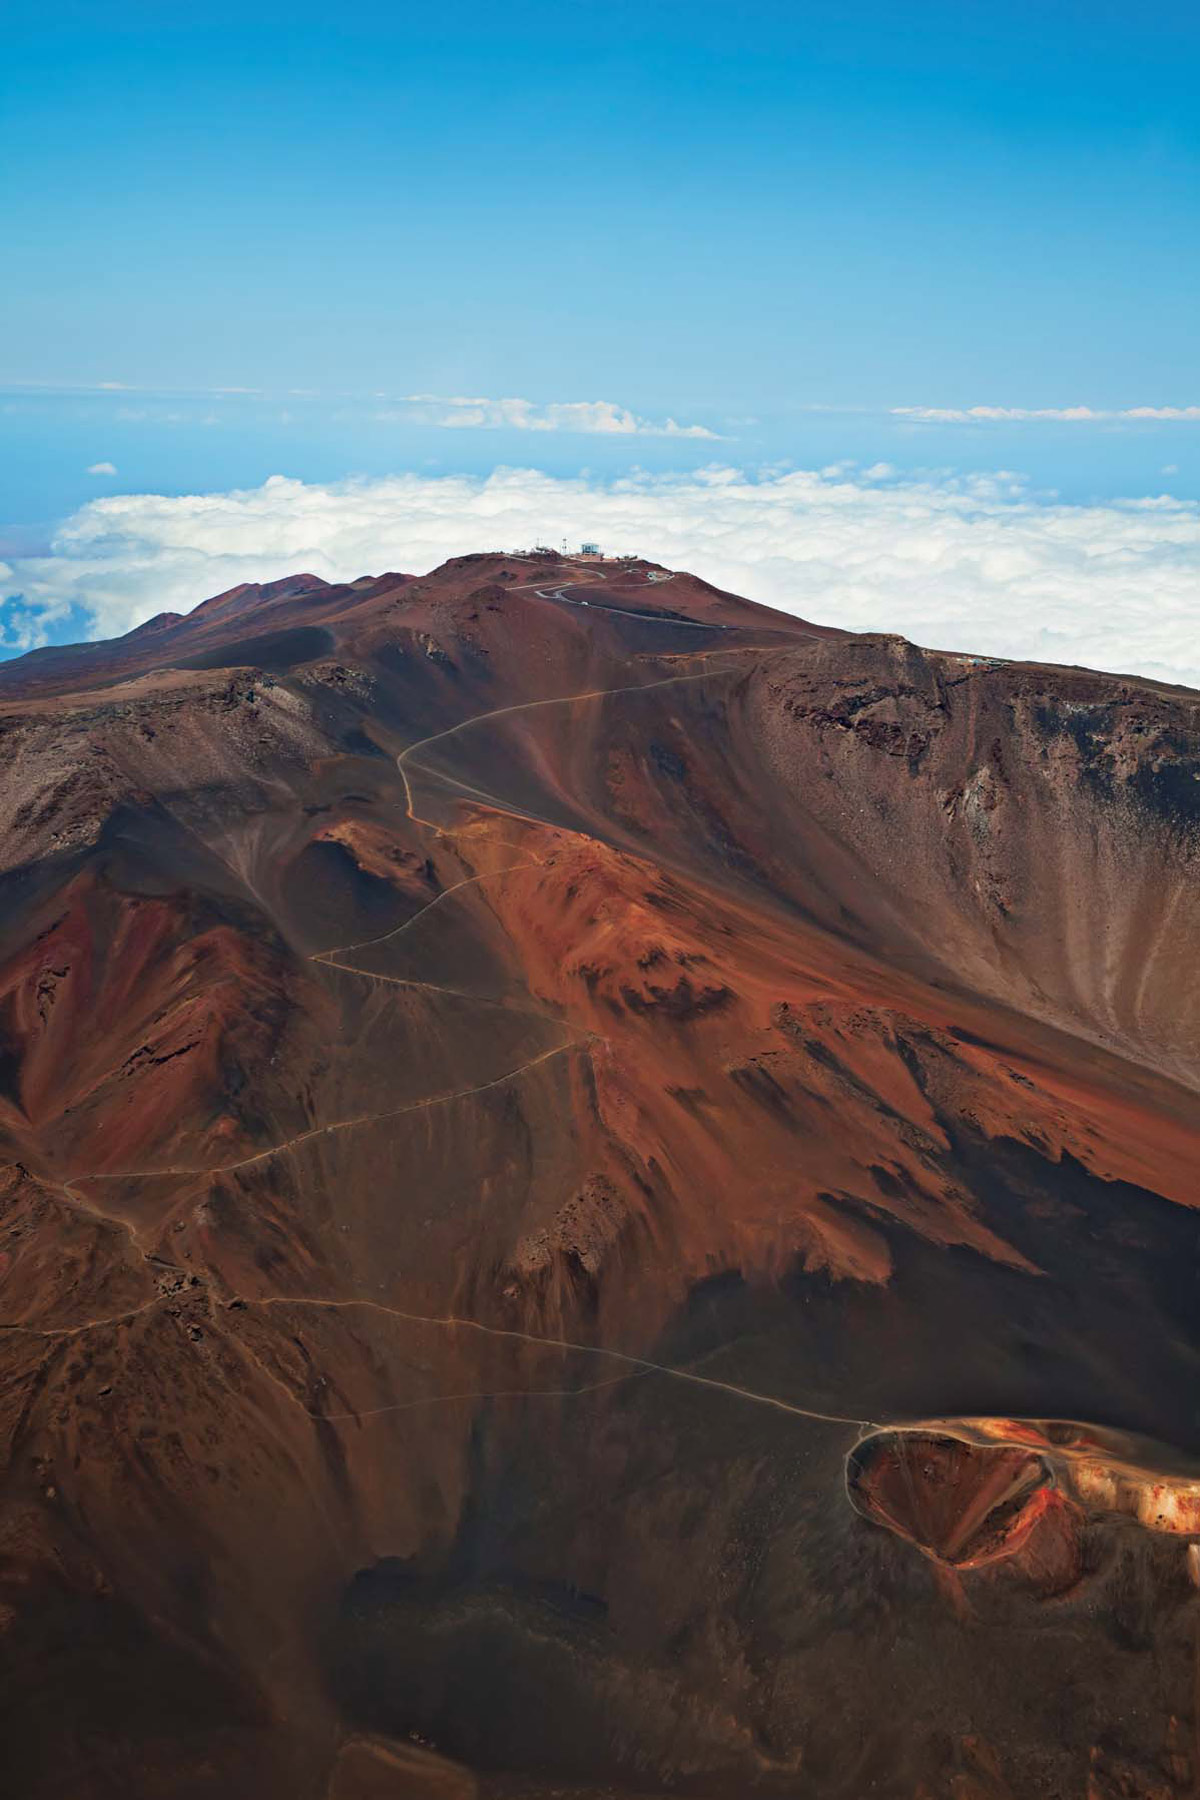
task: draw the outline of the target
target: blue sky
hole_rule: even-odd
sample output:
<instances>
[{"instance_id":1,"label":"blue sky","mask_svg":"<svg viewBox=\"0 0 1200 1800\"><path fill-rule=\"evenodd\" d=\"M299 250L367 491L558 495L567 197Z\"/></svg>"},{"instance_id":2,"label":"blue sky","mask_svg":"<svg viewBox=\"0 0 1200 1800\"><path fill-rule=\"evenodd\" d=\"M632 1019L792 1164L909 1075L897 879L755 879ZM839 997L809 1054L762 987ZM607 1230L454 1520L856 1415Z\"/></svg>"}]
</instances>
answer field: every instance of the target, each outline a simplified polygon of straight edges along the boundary
<instances>
[{"instance_id":1,"label":"blue sky","mask_svg":"<svg viewBox=\"0 0 1200 1800\"><path fill-rule=\"evenodd\" d=\"M971 0L876 4L530 3L351 6L9 2L3 15L0 126L6 265L0 292L0 558L45 549L63 520L99 494L229 491L280 473L311 483L412 471L483 474L503 463L605 481L636 465L654 471L886 461L904 471L1014 469L1069 499L1200 492L1200 419L1121 416L1200 405L1196 320L1200 275L1200 15L1194 6ZM602 402L624 410L625 430L582 430L563 404ZM412 401L412 397L529 401L524 417ZM1086 406L1091 419L963 417L980 406L1026 415ZM713 436L664 434L667 420Z\"/></svg>"}]
</instances>

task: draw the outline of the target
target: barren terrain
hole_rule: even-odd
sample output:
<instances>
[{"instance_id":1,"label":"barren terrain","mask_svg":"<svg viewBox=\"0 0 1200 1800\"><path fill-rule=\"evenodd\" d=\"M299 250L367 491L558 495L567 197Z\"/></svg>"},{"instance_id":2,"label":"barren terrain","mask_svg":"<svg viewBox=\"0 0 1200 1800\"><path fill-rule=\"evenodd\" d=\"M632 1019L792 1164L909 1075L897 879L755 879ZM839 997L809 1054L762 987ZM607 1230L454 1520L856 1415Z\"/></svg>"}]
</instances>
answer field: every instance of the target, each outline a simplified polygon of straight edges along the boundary
<instances>
[{"instance_id":1,"label":"barren terrain","mask_svg":"<svg viewBox=\"0 0 1200 1800\"><path fill-rule=\"evenodd\" d=\"M1200 1785L1200 1190L1200 695L1136 679L993 661L807 624L642 562L602 565L488 554L333 588L311 576L233 591L111 643L37 653L0 668L0 1445L0 1751L14 1797L89 1800L627 1800L635 1794L847 1800L1168 1800Z\"/></svg>"}]
</instances>

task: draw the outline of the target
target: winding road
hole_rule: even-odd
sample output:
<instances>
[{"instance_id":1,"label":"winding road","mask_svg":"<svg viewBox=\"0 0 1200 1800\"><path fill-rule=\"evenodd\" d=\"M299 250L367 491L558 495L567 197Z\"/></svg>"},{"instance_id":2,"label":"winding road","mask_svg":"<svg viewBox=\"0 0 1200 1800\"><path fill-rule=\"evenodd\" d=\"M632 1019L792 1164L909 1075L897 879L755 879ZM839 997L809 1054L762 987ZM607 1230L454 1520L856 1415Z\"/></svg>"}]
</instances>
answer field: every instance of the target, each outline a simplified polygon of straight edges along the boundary
<instances>
[{"instance_id":1,"label":"winding road","mask_svg":"<svg viewBox=\"0 0 1200 1800\"><path fill-rule=\"evenodd\" d=\"M738 627L715 622L709 623L701 621L656 615L597 602L570 599L565 590L569 588L587 586L607 580L606 574L587 565L588 575L574 581L543 585L533 582L515 584L513 591L532 589L538 598L586 609L631 618L644 623L721 632L736 631ZM659 586L676 578L673 571L649 571L646 578L648 586ZM586 565L572 564L568 558L568 566L582 567Z\"/></svg>"}]
</instances>

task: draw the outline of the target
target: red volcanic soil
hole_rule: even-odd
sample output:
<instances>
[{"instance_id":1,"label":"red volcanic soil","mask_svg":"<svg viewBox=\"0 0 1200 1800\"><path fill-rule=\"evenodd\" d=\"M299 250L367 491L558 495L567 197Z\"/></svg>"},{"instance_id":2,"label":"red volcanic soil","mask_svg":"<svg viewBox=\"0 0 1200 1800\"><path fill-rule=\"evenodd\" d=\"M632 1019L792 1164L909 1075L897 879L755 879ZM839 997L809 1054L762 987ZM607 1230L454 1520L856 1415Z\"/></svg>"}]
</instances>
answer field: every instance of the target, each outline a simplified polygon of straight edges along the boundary
<instances>
[{"instance_id":1,"label":"red volcanic soil","mask_svg":"<svg viewBox=\"0 0 1200 1800\"><path fill-rule=\"evenodd\" d=\"M849 1458L848 1488L852 1501L866 1517L909 1539L935 1561L957 1571L1008 1562L1049 1592L1071 1587L1081 1574L1080 1534L1081 1514L1053 1488L1051 1470L1040 1455L1015 1443L991 1445L915 1430L878 1434Z\"/></svg>"},{"instance_id":2,"label":"red volcanic soil","mask_svg":"<svg viewBox=\"0 0 1200 1800\"><path fill-rule=\"evenodd\" d=\"M1196 1177L1200 1148L1200 696L1133 679L940 653L809 624L644 563L592 565L494 555L458 558L430 575L248 585L111 642L36 653L0 668L0 1444L0 1742L13 1795L263 1800L776 1795L811 1800L1159 1800L1199 1782L1193 1527L1200 1518Z\"/></svg>"}]
</instances>

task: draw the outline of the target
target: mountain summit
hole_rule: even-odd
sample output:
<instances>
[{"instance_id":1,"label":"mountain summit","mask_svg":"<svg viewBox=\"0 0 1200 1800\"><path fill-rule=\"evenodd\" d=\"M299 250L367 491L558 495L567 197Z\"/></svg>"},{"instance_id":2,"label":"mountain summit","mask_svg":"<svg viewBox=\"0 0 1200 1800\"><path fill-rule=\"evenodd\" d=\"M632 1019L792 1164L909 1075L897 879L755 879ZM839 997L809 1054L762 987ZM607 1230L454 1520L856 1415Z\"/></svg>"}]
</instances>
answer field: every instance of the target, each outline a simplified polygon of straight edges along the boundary
<instances>
[{"instance_id":1,"label":"mountain summit","mask_svg":"<svg viewBox=\"0 0 1200 1800\"><path fill-rule=\"evenodd\" d=\"M1025 1800L1033 1793L1152 1800L1195 1782L1194 1551L1200 1527L1195 1181L1200 1159L1200 696L1140 680L935 651L804 622L646 562L491 554L456 558L431 574L248 584L110 642L39 652L0 668L2 1042L0 1717L13 1794L311 1800L681 1794Z\"/></svg>"}]
</instances>

